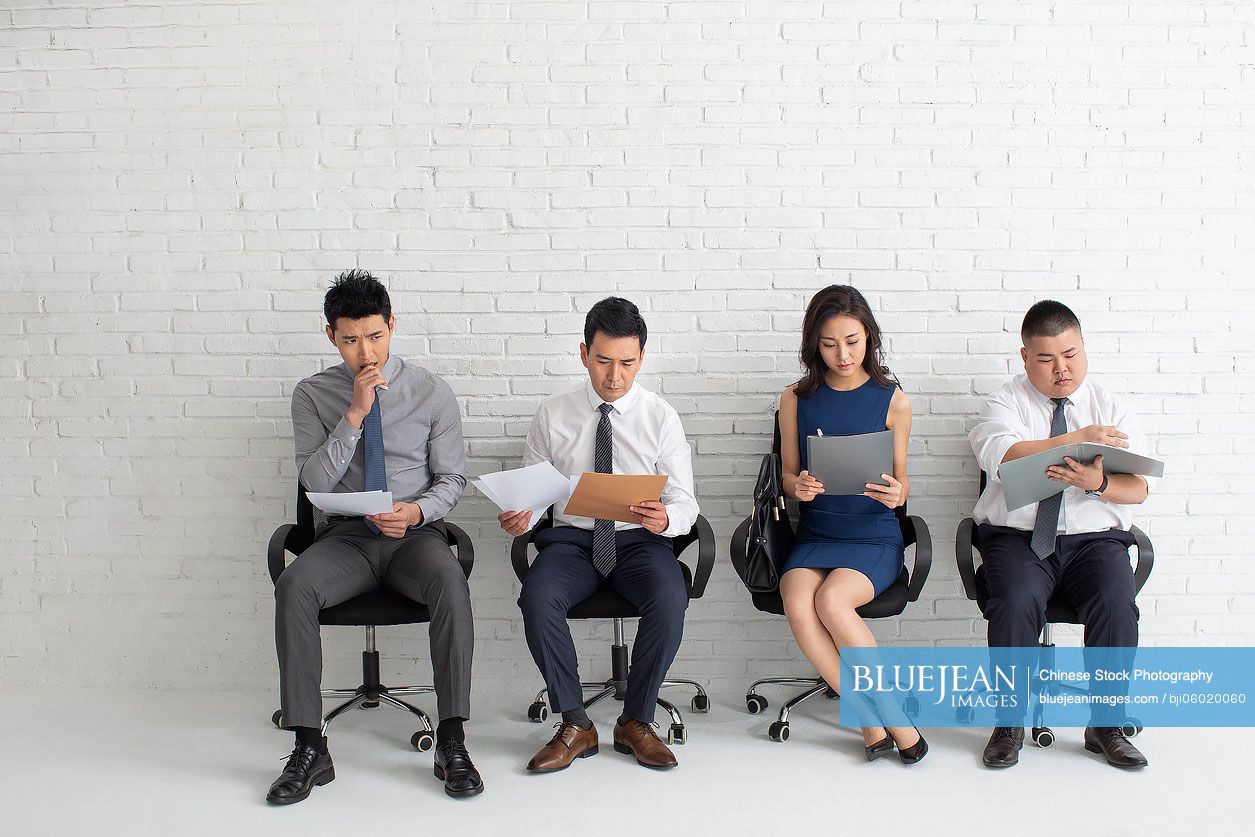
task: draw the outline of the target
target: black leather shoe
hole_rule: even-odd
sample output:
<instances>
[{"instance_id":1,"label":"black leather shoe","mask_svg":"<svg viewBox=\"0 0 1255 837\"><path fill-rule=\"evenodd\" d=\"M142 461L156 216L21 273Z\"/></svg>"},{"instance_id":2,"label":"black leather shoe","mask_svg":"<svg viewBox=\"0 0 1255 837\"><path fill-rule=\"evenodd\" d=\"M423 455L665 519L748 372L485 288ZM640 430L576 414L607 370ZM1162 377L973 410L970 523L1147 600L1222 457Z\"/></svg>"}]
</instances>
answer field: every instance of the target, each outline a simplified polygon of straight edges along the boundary
<instances>
[{"instance_id":1,"label":"black leather shoe","mask_svg":"<svg viewBox=\"0 0 1255 837\"><path fill-rule=\"evenodd\" d=\"M311 792L313 787L324 785L334 780L335 776L333 763L327 748L327 739L323 736L321 749L300 744L296 745L279 777L272 783L266 798L268 802L276 804L291 804L304 800Z\"/></svg>"},{"instance_id":2,"label":"black leather shoe","mask_svg":"<svg viewBox=\"0 0 1255 837\"><path fill-rule=\"evenodd\" d=\"M449 740L437 746L435 750L433 771L436 778L444 782L445 793L451 797L462 798L473 796L482 792L484 788L481 776L475 767L463 742L455 740Z\"/></svg>"},{"instance_id":3,"label":"black leather shoe","mask_svg":"<svg viewBox=\"0 0 1255 837\"><path fill-rule=\"evenodd\" d=\"M916 729L919 739L915 744L907 748L899 748L899 756L901 761L905 764L909 765L917 763L923 759L928 751L928 745L921 733Z\"/></svg>"},{"instance_id":4,"label":"black leather shoe","mask_svg":"<svg viewBox=\"0 0 1255 837\"><path fill-rule=\"evenodd\" d=\"M886 757L895 751L895 745L891 737L886 734L884 738L877 742L871 745L864 745L866 759L870 762L880 758Z\"/></svg>"},{"instance_id":5,"label":"black leather shoe","mask_svg":"<svg viewBox=\"0 0 1255 837\"><path fill-rule=\"evenodd\" d=\"M1023 748L1024 732L1023 727L997 727L993 731L983 751L982 760L986 767L995 768L1004 768L1016 765L1019 759L1019 751Z\"/></svg>"},{"instance_id":6,"label":"black leather shoe","mask_svg":"<svg viewBox=\"0 0 1255 837\"><path fill-rule=\"evenodd\" d=\"M1086 727L1084 734L1084 746L1087 751L1103 754L1110 765L1126 769L1136 769L1148 766L1148 760L1127 738L1119 727Z\"/></svg>"}]
</instances>

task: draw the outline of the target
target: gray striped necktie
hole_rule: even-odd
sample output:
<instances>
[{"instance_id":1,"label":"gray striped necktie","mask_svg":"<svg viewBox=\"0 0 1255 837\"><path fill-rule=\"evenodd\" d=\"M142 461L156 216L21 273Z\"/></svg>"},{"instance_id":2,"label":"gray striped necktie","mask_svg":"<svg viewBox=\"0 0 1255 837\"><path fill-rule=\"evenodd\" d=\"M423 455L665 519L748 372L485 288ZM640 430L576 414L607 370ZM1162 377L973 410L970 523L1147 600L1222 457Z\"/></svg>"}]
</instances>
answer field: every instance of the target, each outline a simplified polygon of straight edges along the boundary
<instances>
[{"instance_id":1,"label":"gray striped necktie","mask_svg":"<svg viewBox=\"0 0 1255 837\"><path fill-rule=\"evenodd\" d=\"M592 560L595 568L603 578L607 578L613 570L617 561L615 539L615 522L610 520L595 519L594 524L592 544ZM613 433L610 417L613 408L611 404L604 403L599 406L601 414L596 434L595 449L595 472L600 473L613 473Z\"/></svg>"},{"instance_id":2,"label":"gray striped necktie","mask_svg":"<svg viewBox=\"0 0 1255 837\"><path fill-rule=\"evenodd\" d=\"M1031 548L1040 559L1044 559L1054 552L1063 495L1062 491L1043 500L1039 503L1031 540ZM1056 406L1052 417L1050 437L1054 438L1067 432L1067 424L1064 410L1065 406L1071 403L1067 397L1053 400Z\"/></svg>"},{"instance_id":3,"label":"gray striped necktie","mask_svg":"<svg viewBox=\"0 0 1255 837\"><path fill-rule=\"evenodd\" d=\"M366 491L378 490L387 491L385 460L378 392L370 410L363 422L364 466L364 487ZM380 529L368 519L365 524L378 535Z\"/></svg>"}]
</instances>

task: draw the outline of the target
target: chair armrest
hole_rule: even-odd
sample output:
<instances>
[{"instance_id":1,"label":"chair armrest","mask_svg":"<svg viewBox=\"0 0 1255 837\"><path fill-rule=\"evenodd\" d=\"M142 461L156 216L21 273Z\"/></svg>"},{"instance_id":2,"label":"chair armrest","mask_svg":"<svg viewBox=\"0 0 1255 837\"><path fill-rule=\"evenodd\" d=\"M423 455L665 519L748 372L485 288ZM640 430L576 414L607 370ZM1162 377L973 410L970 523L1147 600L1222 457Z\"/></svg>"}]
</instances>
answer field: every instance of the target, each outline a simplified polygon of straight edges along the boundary
<instances>
[{"instance_id":1,"label":"chair armrest","mask_svg":"<svg viewBox=\"0 0 1255 837\"><path fill-rule=\"evenodd\" d=\"M699 514L693 527L697 533L698 555L697 563L693 575L693 584L690 599L702 598L714 566L716 546L713 530L706 518Z\"/></svg>"},{"instance_id":2,"label":"chair armrest","mask_svg":"<svg viewBox=\"0 0 1255 837\"><path fill-rule=\"evenodd\" d=\"M743 578L747 559L747 551L748 539L753 520L753 516L747 516L738 526L732 536L729 546L730 559L739 578Z\"/></svg>"},{"instance_id":3,"label":"chair armrest","mask_svg":"<svg viewBox=\"0 0 1255 837\"><path fill-rule=\"evenodd\" d=\"M287 540L291 534L296 528L294 524L284 524L277 528L272 535L267 548L267 564L272 583L277 583L279 577L286 567L285 552Z\"/></svg>"},{"instance_id":4,"label":"chair armrest","mask_svg":"<svg viewBox=\"0 0 1255 837\"><path fill-rule=\"evenodd\" d=\"M531 565L528 559L528 548L540 532L553 526L552 506L548 513L528 532L514 538L511 545L511 562L517 578L522 583Z\"/></svg>"},{"instance_id":5,"label":"chair armrest","mask_svg":"<svg viewBox=\"0 0 1255 837\"><path fill-rule=\"evenodd\" d=\"M1133 526L1130 531L1135 540L1137 548L1137 563L1134 571L1135 583L1135 592L1140 592L1152 571L1154 563L1154 549L1149 537L1137 527Z\"/></svg>"},{"instance_id":6,"label":"chair armrest","mask_svg":"<svg viewBox=\"0 0 1255 837\"><path fill-rule=\"evenodd\" d=\"M445 521L448 545L455 550L456 557L466 577L470 578L474 565L474 547L469 537L464 530L454 524Z\"/></svg>"},{"instance_id":7,"label":"chair armrest","mask_svg":"<svg viewBox=\"0 0 1255 837\"><path fill-rule=\"evenodd\" d=\"M913 530L915 546L913 570L911 574L908 589L908 600L912 602L917 601L931 569L932 559L932 544L930 531L925 521L917 516L908 516L907 521Z\"/></svg>"},{"instance_id":8,"label":"chair armrest","mask_svg":"<svg viewBox=\"0 0 1255 837\"><path fill-rule=\"evenodd\" d=\"M977 601L973 544L975 533L975 521L971 518L964 518L960 522L956 532L956 545L955 549L956 561L966 597L970 600Z\"/></svg>"}]
</instances>

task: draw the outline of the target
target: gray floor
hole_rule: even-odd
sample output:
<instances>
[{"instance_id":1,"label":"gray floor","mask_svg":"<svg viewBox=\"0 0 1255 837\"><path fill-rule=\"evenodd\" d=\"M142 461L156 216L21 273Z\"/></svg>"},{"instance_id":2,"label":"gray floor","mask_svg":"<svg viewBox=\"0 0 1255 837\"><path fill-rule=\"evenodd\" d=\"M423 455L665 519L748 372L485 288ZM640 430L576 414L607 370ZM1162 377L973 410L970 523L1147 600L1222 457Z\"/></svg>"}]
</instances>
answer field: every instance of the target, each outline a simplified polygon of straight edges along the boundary
<instances>
[{"instance_id":1,"label":"gray floor","mask_svg":"<svg viewBox=\"0 0 1255 837\"><path fill-rule=\"evenodd\" d=\"M606 745L617 708L601 704L593 713L604 743L600 754L556 775L530 776L522 766L551 733L550 726L529 724L523 714L530 697L478 696L469 742L486 782L486 793L473 800L449 801L431 774L431 757L407 746L412 727L407 715L392 710L354 711L338 720L330 741L338 778L295 807L269 807L262 799L290 747L290 736L271 727L272 695L31 690L0 692L5 710L0 721L0 824L10 835L285 834L655 835L911 833L933 835L988 833L1075 835L1207 833L1248 822L1250 783L1242 751L1255 744L1255 731L1151 730L1137 739L1152 765L1141 773L1121 773L1080 748L1080 730L1059 730L1060 742L1048 751L1027 746L1020 766L1002 773L984 770L977 759L986 734L973 730L928 730L932 753L911 769L890 761L865 764L857 734L834 728L833 704L818 699L792 716L792 740L782 744L766 739L767 716L748 716L736 695L715 695L710 715L687 714L691 743L675 749L681 766L665 774L648 771Z\"/></svg>"}]
</instances>

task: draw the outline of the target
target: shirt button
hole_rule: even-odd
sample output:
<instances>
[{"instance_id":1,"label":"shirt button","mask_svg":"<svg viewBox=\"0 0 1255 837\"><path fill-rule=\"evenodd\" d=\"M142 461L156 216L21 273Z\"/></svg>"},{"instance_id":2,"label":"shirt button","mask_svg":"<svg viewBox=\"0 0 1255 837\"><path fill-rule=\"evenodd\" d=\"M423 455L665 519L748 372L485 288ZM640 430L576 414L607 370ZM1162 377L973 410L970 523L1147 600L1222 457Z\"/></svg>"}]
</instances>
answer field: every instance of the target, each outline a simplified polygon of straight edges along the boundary
<instances>
[{"instance_id":1,"label":"shirt button","mask_svg":"<svg viewBox=\"0 0 1255 837\"><path fill-rule=\"evenodd\" d=\"M341 459L340 462L341 464L345 464L345 460Z\"/></svg>"}]
</instances>

